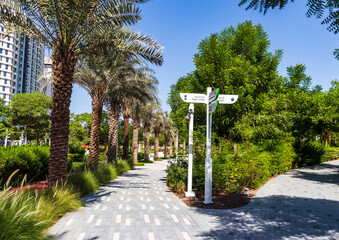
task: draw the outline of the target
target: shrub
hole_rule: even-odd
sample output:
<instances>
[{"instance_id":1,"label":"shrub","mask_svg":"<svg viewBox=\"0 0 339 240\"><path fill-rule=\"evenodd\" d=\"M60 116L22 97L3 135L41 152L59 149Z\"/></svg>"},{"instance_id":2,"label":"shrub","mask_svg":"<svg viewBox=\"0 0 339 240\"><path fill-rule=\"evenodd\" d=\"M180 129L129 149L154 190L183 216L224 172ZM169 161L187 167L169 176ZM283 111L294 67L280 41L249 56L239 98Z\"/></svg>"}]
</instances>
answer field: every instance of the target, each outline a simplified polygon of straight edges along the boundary
<instances>
[{"instance_id":1,"label":"shrub","mask_svg":"<svg viewBox=\"0 0 339 240\"><path fill-rule=\"evenodd\" d=\"M86 194L95 192L98 188L99 187L98 182L98 181L95 177L95 175L88 170L84 169L86 170L82 170L76 171L69 175L67 179L68 184L72 186L76 191L80 192L82 196L86 195Z\"/></svg>"},{"instance_id":2,"label":"shrub","mask_svg":"<svg viewBox=\"0 0 339 240\"><path fill-rule=\"evenodd\" d=\"M37 181L46 179L48 173L49 155L49 146L39 146L29 145L27 146L15 146L6 148L2 147L0 149L0 179L8 179L11 173L19 169L18 174L12 179L13 185L18 184L16 183L26 175L28 181Z\"/></svg>"},{"instance_id":3,"label":"shrub","mask_svg":"<svg viewBox=\"0 0 339 240\"><path fill-rule=\"evenodd\" d=\"M75 153L72 153L68 154L68 160L72 162L83 162L84 158L84 154Z\"/></svg>"},{"instance_id":4,"label":"shrub","mask_svg":"<svg viewBox=\"0 0 339 240\"><path fill-rule=\"evenodd\" d=\"M302 167L321 163L322 159L322 157L325 153L325 148L320 142L308 141L302 141L296 140L294 144L294 146L297 156L294 162L294 166L298 167Z\"/></svg>"},{"instance_id":5,"label":"shrub","mask_svg":"<svg viewBox=\"0 0 339 240\"><path fill-rule=\"evenodd\" d=\"M113 165L105 163L99 163L99 165L92 170L93 173L95 177L98 181L99 185L107 185L110 181L115 179L118 175L116 169Z\"/></svg>"},{"instance_id":6,"label":"shrub","mask_svg":"<svg viewBox=\"0 0 339 240\"><path fill-rule=\"evenodd\" d=\"M138 152L138 160L143 160L144 158L144 153L142 152Z\"/></svg>"},{"instance_id":7,"label":"shrub","mask_svg":"<svg viewBox=\"0 0 339 240\"><path fill-rule=\"evenodd\" d=\"M149 160L143 160L145 161L141 161L139 162L146 163L153 163L155 161Z\"/></svg>"},{"instance_id":8,"label":"shrub","mask_svg":"<svg viewBox=\"0 0 339 240\"><path fill-rule=\"evenodd\" d=\"M153 161L163 161L163 159L156 159Z\"/></svg>"},{"instance_id":9,"label":"shrub","mask_svg":"<svg viewBox=\"0 0 339 240\"><path fill-rule=\"evenodd\" d=\"M121 174L127 172L132 169L129 162L128 162L124 160L119 159L117 163L117 166L119 174Z\"/></svg>"},{"instance_id":10,"label":"shrub","mask_svg":"<svg viewBox=\"0 0 339 240\"><path fill-rule=\"evenodd\" d=\"M327 161L339 159L339 148L331 147L327 147L324 149L325 153L324 154L321 158L321 162L325 162Z\"/></svg>"},{"instance_id":11,"label":"shrub","mask_svg":"<svg viewBox=\"0 0 339 240\"><path fill-rule=\"evenodd\" d=\"M171 163L171 164L166 171L167 173L167 185L175 191L175 192L182 193L184 192L186 188L187 176L188 173L187 168L187 164L184 162L180 160L179 161L175 163Z\"/></svg>"},{"instance_id":12,"label":"shrub","mask_svg":"<svg viewBox=\"0 0 339 240\"><path fill-rule=\"evenodd\" d=\"M70 145L69 148L69 153L72 154L80 154L85 155L86 149L80 147L75 145Z\"/></svg>"},{"instance_id":13,"label":"shrub","mask_svg":"<svg viewBox=\"0 0 339 240\"><path fill-rule=\"evenodd\" d=\"M134 163L134 166L144 166L144 163L142 162L137 162L139 163Z\"/></svg>"}]
</instances>

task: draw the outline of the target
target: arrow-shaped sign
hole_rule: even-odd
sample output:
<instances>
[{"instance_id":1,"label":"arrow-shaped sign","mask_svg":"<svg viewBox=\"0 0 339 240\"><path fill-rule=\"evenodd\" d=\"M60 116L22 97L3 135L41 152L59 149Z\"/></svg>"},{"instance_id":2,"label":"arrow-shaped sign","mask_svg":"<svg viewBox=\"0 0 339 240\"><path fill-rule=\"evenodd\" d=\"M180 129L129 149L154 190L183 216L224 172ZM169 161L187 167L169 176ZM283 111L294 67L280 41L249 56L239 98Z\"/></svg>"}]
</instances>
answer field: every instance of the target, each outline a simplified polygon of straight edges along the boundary
<instances>
[{"instance_id":1,"label":"arrow-shaped sign","mask_svg":"<svg viewBox=\"0 0 339 240\"><path fill-rule=\"evenodd\" d=\"M219 101L217 101L219 100L215 101L209 104L209 114L211 114L216 111L217 111L219 105Z\"/></svg>"},{"instance_id":2,"label":"arrow-shaped sign","mask_svg":"<svg viewBox=\"0 0 339 240\"><path fill-rule=\"evenodd\" d=\"M224 95L220 94L218 98L219 103L222 104L234 104L238 99L238 95Z\"/></svg>"},{"instance_id":3,"label":"arrow-shaped sign","mask_svg":"<svg viewBox=\"0 0 339 240\"><path fill-rule=\"evenodd\" d=\"M206 103L207 95L205 94L188 93L180 93L180 96L183 101L189 103Z\"/></svg>"},{"instance_id":4,"label":"arrow-shaped sign","mask_svg":"<svg viewBox=\"0 0 339 240\"><path fill-rule=\"evenodd\" d=\"M219 95L219 88L215 89L214 91L209 94L209 103L213 101L217 100L217 99Z\"/></svg>"}]
</instances>

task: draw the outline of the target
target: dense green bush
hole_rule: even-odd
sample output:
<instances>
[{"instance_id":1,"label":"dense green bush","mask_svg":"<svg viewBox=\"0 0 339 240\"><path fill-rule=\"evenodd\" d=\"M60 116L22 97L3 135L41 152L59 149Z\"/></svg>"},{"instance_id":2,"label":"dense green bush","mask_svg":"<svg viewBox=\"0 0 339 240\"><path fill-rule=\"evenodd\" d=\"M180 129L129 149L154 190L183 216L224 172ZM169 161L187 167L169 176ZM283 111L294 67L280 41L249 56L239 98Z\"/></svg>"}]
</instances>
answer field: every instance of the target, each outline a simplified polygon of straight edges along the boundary
<instances>
[{"instance_id":1,"label":"dense green bush","mask_svg":"<svg viewBox=\"0 0 339 240\"><path fill-rule=\"evenodd\" d=\"M50 155L49 154L49 146L43 146L27 145L25 146L15 146L6 148L2 147L0 149L0 179L6 179L15 171L19 168L19 171L12 180L14 186L17 181L27 175L27 181L34 181L45 180L48 173L48 167Z\"/></svg>"},{"instance_id":2,"label":"dense green bush","mask_svg":"<svg viewBox=\"0 0 339 240\"><path fill-rule=\"evenodd\" d=\"M114 165L105 163L99 163L99 165L92 171L95 177L98 181L99 185L107 185L110 181L115 179L118 175L116 167Z\"/></svg>"},{"instance_id":3,"label":"dense green bush","mask_svg":"<svg viewBox=\"0 0 339 240\"><path fill-rule=\"evenodd\" d=\"M73 162L83 162L84 158L84 154L78 153L69 153L68 156L68 161Z\"/></svg>"},{"instance_id":4,"label":"dense green bush","mask_svg":"<svg viewBox=\"0 0 339 240\"><path fill-rule=\"evenodd\" d=\"M322 159L322 157L325 153L325 147L320 142L310 141L295 141L294 146L295 151L297 155L297 156L294 163L295 167L302 167L321 163Z\"/></svg>"},{"instance_id":5,"label":"dense green bush","mask_svg":"<svg viewBox=\"0 0 339 240\"><path fill-rule=\"evenodd\" d=\"M326 146L325 151L324 155L321 158L321 162L327 162L325 161L335 160L339 159L339 148L331 147L327 147Z\"/></svg>"},{"instance_id":6,"label":"dense green bush","mask_svg":"<svg viewBox=\"0 0 339 240\"><path fill-rule=\"evenodd\" d=\"M213 148L213 192L235 192L240 188L248 187L252 188L256 188L263 184L271 176L288 171L292 167L292 163L295 156L291 143L287 142L282 142L273 148L267 149L267 145L263 144L258 146L249 143L243 144L237 144L237 149L235 153L234 146L228 142L220 143L220 148ZM183 192L184 185L187 181L187 163L180 161L171 165L168 170L167 182L168 186L178 192ZM204 189L205 163L204 147L197 147L194 155L193 174L193 186L198 193L202 193Z\"/></svg>"},{"instance_id":7,"label":"dense green bush","mask_svg":"<svg viewBox=\"0 0 339 240\"><path fill-rule=\"evenodd\" d=\"M138 160L143 160L144 158L144 153L142 152L138 152Z\"/></svg>"},{"instance_id":8,"label":"dense green bush","mask_svg":"<svg viewBox=\"0 0 339 240\"><path fill-rule=\"evenodd\" d=\"M72 154L80 154L84 155L86 151L86 149L80 147L75 145L70 145L69 148L69 153Z\"/></svg>"},{"instance_id":9,"label":"dense green bush","mask_svg":"<svg viewBox=\"0 0 339 240\"><path fill-rule=\"evenodd\" d=\"M121 174L127 172L132 169L133 169L133 162L123 160L119 159L117 163L117 166L119 174Z\"/></svg>"},{"instance_id":10,"label":"dense green bush","mask_svg":"<svg viewBox=\"0 0 339 240\"><path fill-rule=\"evenodd\" d=\"M175 192L182 193L185 191L186 187L185 185L187 181L187 173L188 175L187 167L187 163L182 160L178 160L178 162L172 163L166 171L167 173L167 185L175 191Z\"/></svg>"},{"instance_id":11,"label":"dense green bush","mask_svg":"<svg viewBox=\"0 0 339 240\"><path fill-rule=\"evenodd\" d=\"M84 169L78 169L80 170L74 172L69 175L67 179L67 183L70 185L83 196L89 193L94 193L92 192L98 191L97 190L99 186L98 181L95 177L95 176L91 171Z\"/></svg>"}]
</instances>

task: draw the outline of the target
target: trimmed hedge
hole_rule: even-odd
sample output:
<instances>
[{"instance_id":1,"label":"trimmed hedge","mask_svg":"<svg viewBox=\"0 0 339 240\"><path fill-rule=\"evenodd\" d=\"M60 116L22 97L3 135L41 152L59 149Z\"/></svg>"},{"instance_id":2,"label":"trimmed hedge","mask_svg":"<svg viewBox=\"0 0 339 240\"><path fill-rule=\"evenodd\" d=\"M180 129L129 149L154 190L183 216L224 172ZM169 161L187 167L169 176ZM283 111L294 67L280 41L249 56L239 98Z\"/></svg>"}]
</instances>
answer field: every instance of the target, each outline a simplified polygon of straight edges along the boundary
<instances>
[{"instance_id":1,"label":"trimmed hedge","mask_svg":"<svg viewBox=\"0 0 339 240\"><path fill-rule=\"evenodd\" d=\"M45 180L48 173L48 167L50 155L50 150L49 146L43 146L28 145L24 146L13 146L5 148L0 146L0 179L7 180L11 174L15 171L19 169L19 171L13 178L12 180L13 186L27 174L27 182Z\"/></svg>"}]
</instances>

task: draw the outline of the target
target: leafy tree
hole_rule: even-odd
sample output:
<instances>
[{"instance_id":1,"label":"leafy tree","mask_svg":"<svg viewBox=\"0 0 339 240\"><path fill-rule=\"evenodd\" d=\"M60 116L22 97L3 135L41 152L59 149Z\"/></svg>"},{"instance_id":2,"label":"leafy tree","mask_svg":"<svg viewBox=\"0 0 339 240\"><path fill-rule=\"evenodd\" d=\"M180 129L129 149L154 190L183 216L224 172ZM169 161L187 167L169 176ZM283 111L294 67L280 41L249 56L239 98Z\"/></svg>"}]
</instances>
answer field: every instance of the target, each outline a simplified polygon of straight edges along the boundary
<instances>
[{"instance_id":1,"label":"leafy tree","mask_svg":"<svg viewBox=\"0 0 339 240\"><path fill-rule=\"evenodd\" d=\"M219 33L213 34L201 42L198 46L198 52L194 57L194 61L196 68L193 72L178 80L176 84L172 85L170 96L168 102L172 108L171 116L179 128L186 125L184 132L187 134L187 120L185 120L188 110L188 104L183 102L179 96L180 92L204 93L207 87L220 88L220 94L235 94L239 95L239 99L237 103L232 105L221 105L218 110L213 116L213 128L217 135L229 137L230 131L243 116L250 112L260 112L262 108L262 103L266 93L279 88L283 79L278 75L277 68L282 55L282 50L277 50L274 54L268 51L270 44L267 34L260 25L254 25L249 21L240 24L236 27L230 27ZM195 104L195 123L198 125L204 125L206 118L206 105L202 104Z\"/></svg>"},{"instance_id":2,"label":"leafy tree","mask_svg":"<svg viewBox=\"0 0 339 240\"><path fill-rule=\"evenodd\" d=\"M339 33L339 5L337 0L308 0L307 3L308 11L306 12L306 16L309 17L315 16L323 19L321 23L328 25L327 30L336 34ZM249 3L246 8L246 10L251 9L258 10L266 14L269 9L279 8L280 10L286 6L290 2L292 3L296 0L273 0L275 1L269 0L240 0L239 6L245 5L245 4ZM335 58L339 60L339 49L335 49L334 54ZM328 12L327 16L323 13Z\"/></svg>"},{"instance_id":3,"label":"leafy tree","mask_svg":"<svg viewBox=\"0 0 339 240\"><path fill-rule=\"evenodd\" d=\"M154 39L134 32L121 31L122 26L134 24L141 20L139 4L147 2L147 0L81 0L77 1L69 0L62 1L50 0L39 1L23 0L13 0L11 1L1 1L0 6L0 20L11 33L26 34L41 41L52 50L53 80L53 95L51 119L51 146L49 170L49 184L54 184L58 181L65 181L67 172L67 160L70 113L69 108L71 100L73 77L80 50L87 53L96 52L100 54L112 49L134 56L138 56L162 64L161 48ZM145 47L144 42L148 42ZM101 48L106 45L106 49ZM102 33L106 34L104 38Z\"/></svg>"},{"instance_id":4,"label":"leafy tree","mask_svg":"<svg viewBox=\"0 0 339 240\"><path fill-rule=\"evenodd\" d=\"M46 95L42 93L37 92L33 92L29 94L25 93L19 94L14 94L10 107L10 115L8 120L11 124L24 126L30 129L34 130L36 136L37 144L40 145L40 138L45 135L45 133L49 131L50 122L49 119L49 111L51 107L52 102L51 98Z\"/></svg>"}]
</instances>

